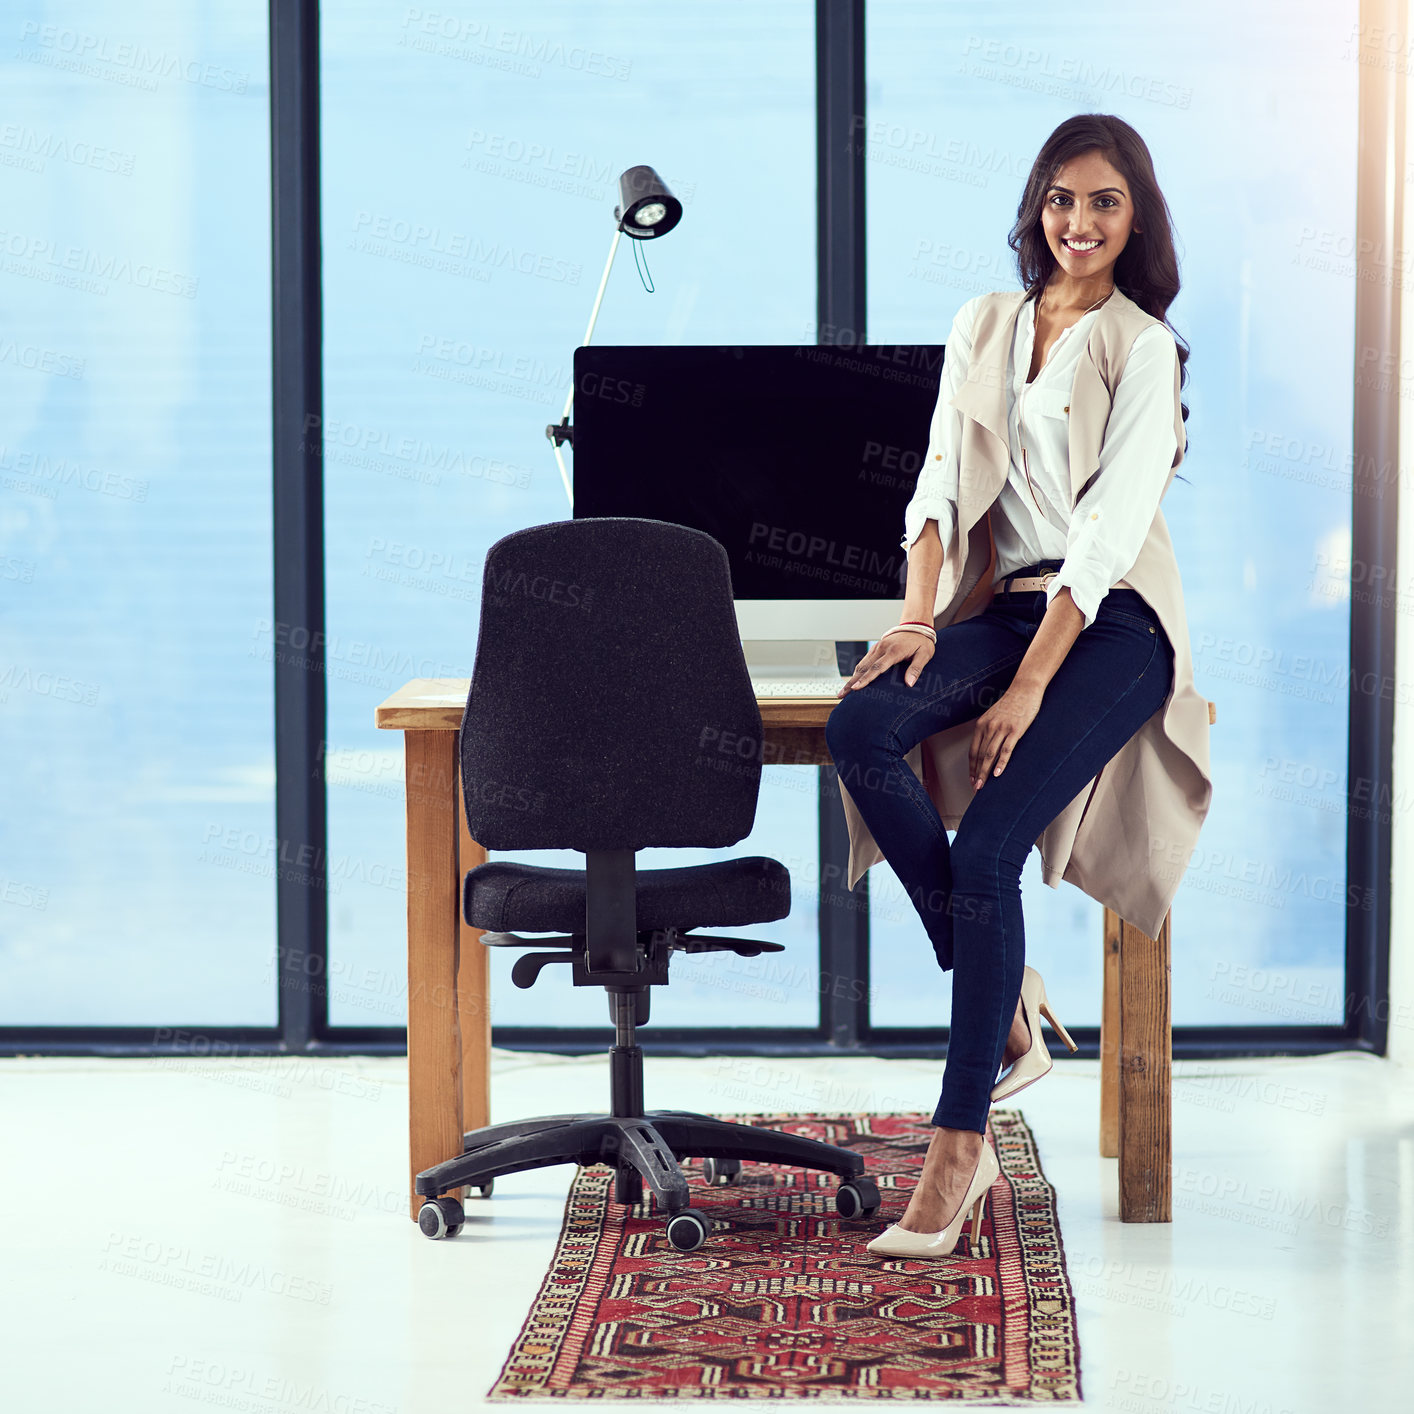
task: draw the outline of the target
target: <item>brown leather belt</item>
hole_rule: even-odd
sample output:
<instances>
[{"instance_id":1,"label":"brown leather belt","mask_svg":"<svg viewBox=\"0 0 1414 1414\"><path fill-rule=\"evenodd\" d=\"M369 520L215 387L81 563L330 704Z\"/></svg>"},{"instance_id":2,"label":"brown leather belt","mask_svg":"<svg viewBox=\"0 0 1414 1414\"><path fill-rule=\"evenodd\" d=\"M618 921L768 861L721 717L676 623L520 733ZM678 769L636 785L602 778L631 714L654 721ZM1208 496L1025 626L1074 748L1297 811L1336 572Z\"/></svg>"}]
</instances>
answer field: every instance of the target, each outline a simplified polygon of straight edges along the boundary
<instances>
[{"instance_id":1,"label":"brown leather belt","mask_svg":"<svg viewBox=\"0 0 1414 1414\"><path fill-rule=\"evenodd\" d=\"M1007 581L1005 576L995 581L994 589L1004 592L1015 592L1019 593L1043 591L1059 571L1048 570L1039 575L1031 576L1017 576ZM1111 588L1134 588L1126 580L1120 579Z\"/></svg>"}]
</instances>

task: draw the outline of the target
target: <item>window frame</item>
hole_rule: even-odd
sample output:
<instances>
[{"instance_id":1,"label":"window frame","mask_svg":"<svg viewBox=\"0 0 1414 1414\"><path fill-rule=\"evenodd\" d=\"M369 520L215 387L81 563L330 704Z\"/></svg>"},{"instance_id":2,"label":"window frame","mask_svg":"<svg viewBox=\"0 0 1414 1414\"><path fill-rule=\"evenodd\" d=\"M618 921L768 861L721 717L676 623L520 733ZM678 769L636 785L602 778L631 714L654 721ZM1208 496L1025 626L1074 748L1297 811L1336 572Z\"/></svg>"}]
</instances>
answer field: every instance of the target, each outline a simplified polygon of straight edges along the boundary
<instances>
[{"instance_id":1,"label":"window frame","mask_svg":"<svg viewBox=\"0 0 1414 1414\"><path fill-rule=\"evenodd\" d=\"M322 446L308 431L322 426L322 276L320 263L319 32L317 0L270 0L274 616L277 623L304 627L310 647L290 661L275 653L276 822L279 839L318 862L303 879L277 879L278 1021L275 1027L0 1027L0 1055L370 1055L406 1053L406 1027L330 1027L327 1016L327 800L321 765L326 725L323 481ZM867 874L852 896L843 888L849 845L834 770L822 765L819 778L819 976L852 984L823 987L816 1027L654 1028L639 1039L648 1054L795 1056L853 1054L934 1059L946 1042L947 1028L874 1027L870 1021ZM816 0L817 311L819 343L865 343L865 0ZM1177 1026L1172 1030L1175 1059L1317 1054L1340 1048L1388 1052L1392 812L1366 810L1346 816L1346 982L1342 1025ZM1378 253L1403 226L1402 185L1384 183L1382 173L1404 171L1405 88L1394 65L1360 64L1355 349L1399 350L1400 282L1379 278ZM1398 465L1400 398L1398 380L1360 380L1354 367L1352 562L1369 567L1372 582L1396 583L1399 478L1380 475L1378 468ZM1383 596L1351 596L1348 780L1365 783L1373 801L1393 799L1394 694L1360 687L1394 682L1396 610ZM567 1054L602 1052L605 1027L505 1027L492 1031L496 1046ZM1073 1028L1082 1059L1098 1056L1099 1027ZM1361 20L1375 17L1376 3L1364 3ZM1357 907L1352 898L1373 898L1373 908Z\"/></svg>"}]
</instances>

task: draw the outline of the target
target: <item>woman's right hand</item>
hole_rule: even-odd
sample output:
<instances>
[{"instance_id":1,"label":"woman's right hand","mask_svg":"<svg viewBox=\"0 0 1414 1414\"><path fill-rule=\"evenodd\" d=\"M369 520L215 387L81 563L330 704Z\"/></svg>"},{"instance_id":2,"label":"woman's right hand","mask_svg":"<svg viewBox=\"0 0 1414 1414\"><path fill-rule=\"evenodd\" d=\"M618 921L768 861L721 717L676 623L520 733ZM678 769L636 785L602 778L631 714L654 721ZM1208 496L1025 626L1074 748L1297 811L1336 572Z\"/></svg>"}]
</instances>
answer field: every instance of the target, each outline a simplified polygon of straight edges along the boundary
<instances>
[{"instance_id":1,"label":"woman's right hand","mask_svg":"<svg viewBox=\"0 0 1414 1414\"><path fill-rule=\"evenodd\" d=\"M901 631L881 638L858 663L852 676L843 684L837 695L842 698L847 692L860 688L898 663L908 661L904 676L909 686L914 685L922 669L932 657L935 650L934 642L927 634Z\"/></svg>"}]
</instances>

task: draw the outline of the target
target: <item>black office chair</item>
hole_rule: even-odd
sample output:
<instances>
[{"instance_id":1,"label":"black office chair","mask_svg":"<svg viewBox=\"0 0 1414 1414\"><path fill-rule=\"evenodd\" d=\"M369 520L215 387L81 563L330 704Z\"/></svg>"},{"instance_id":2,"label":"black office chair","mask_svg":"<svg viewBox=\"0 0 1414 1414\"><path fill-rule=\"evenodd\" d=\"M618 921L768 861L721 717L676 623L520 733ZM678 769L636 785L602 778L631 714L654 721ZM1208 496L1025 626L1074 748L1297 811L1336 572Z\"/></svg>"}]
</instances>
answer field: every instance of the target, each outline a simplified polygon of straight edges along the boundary
<instances>
[{"instance_id":1,"label":"black office chair","mask_svg":"<svg viewBox=\"0 0 1414 1414\"><path fill-rule=\"evenodd\" d=\"M608 517L540 525L498 539L486 556L477 655L459 737L463 796L471 836L492 851L571 848L585 853L584 871L491 860L465 874L464 916L488 945L541 948L516 959L514 985L528 989L547 965L567 964L575 987L604 987L614 1028L609 1114L564 1114L491 1126L464 1135L464 1153L418 1174L419 1228L431 1238L457 1234L465 1211L447 1191L469 1185L487 1196L498 1175L565 1163L614 1166L614 1201L636 1205L648 1183L674 1246L689 1252L705 1242L712 1225L707 1213L691 1208L682 1158L699 1157L709 1184L731 1183L745 1160L801 1166L839 1174L836 1209L847 1218L873 1213L881 1198L858 1153L815 1140L684 1111L643 1109L642 1055L634 1030L649 1021L650 987L668 984L670 954L729 950L745 957L782 949L780 944L735 937L692 935L693 928L749 925L784 918L791 907L789 873L774 859L756 856L678 868L635 869L635 851L649 847L723 848L750 834L759 790L763 728L737 631L726 552L705 533L646 518Z\"/></svg>"}]
</instances>

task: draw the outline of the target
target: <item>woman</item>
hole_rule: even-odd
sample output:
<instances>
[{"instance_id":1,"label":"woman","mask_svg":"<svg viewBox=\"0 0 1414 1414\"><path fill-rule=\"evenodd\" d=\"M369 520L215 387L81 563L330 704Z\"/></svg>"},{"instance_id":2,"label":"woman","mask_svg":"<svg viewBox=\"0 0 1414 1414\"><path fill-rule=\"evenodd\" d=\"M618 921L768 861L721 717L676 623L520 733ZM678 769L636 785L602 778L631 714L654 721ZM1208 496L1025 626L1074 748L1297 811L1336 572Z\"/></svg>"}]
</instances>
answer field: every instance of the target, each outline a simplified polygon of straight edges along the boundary
<instances>
[{"instance_id":1,"label":"woman","mask_svg":"<svg viewBox=\"0 0 1414 1414\"><path fill-rule=\"evenodd\" d=\"M894 1256L948 1256L971 1210L974 1230L999 1165L985 1137L988 1106L1050 1069L1038 1022L1042 1009L1073 1050L1074 1044L1048 1011L1040 976L1025 966L1019 874L1042 831L1173 696L1176 654L1162 615L1124 576L1154 583L1149 565L1170 547L1157 509L1186 443L1179 392L1186 356L1163 317L1179 286L1167 211L1145 143L1129 125L1109 115L1079 115L1056 128L1033 165L1010 244L1016 251L1025 296L983 295L964 303L951 328L926 462L904 519L908 574L901 620L862 658L827 723L826 736L843 788L920 913L941 967L954 970L951 1041L923 1172L901 1220L869 1244L869 1251ZM959 525L961 407L973 407L998 380L1004 384L1009 466L985 517L993 546L984 608L934 627L946 547L973 565L972 527ZM929 794L904 759L919 742L969 721L970 796L952 842ZM1087 416L1104 429L1097 471L1072 466L1071 404L1081 396L1083 371ZM1115 386L1100 394L1092 353L1102 328L1106 367L1118 328L1125 330ZM1190 762L1203 780L1185 796L1199 821L1206 805L1206 737ZM975 327L985 329L990 367L968 369ZM1193 698L1181 602L1167 623L1182 627L1183 692ZM999 325L998 304L1013 310L1011 330Z\"/></svg>"}]
</instances>

